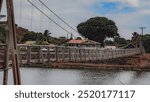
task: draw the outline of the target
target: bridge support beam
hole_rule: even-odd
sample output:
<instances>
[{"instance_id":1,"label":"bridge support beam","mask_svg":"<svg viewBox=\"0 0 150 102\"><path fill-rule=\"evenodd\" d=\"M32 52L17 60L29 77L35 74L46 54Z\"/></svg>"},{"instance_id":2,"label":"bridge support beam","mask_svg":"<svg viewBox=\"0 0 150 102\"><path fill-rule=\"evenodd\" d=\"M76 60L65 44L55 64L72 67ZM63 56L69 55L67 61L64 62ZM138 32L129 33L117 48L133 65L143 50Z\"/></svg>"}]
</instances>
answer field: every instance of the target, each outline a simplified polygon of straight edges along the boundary
<instances>
[{"instance_id":1,"label":"bridge support beam","mask_svg":"<svg viewBox=\"0 0 150 102\"><path fill-rule=\"evenodd\" d=\"M0 0L0 12L1 12L3 0Z\"/></svg>"},{"instance_id":2,"label":"bridge support beam","mask_svg":"<svg viewBox=\"0 0 150 102\"><path fill-rule=\"evenodd\" d=\"M17 47L16 31L15 23L14 12L13 0L6 0L7 11L7 15L8 19L7 17L8 23L8 32L9 38L8 38L10 42L9 44L10 46L11 57L12 63L12 68L13 74L14 84L16 85L20 85L21 83L20 73L18 60Z\"/></svg>"},{"instance_id":3,"label":"bridge support beam","mask_svg":"<svg viewBox=\"0 0 150 102\"><path fill-rule=\"evenodd\" d=\"M15 20L14 15L14 11L13 0L6 0L7 17L7 21L5 22L6 24L5 23L6 33L6 40L5 55L5 59L4 57L5 61L4 69L3 84L6 85L7 85L8 79L8 72L10 61L11 60L13 75L14 85L20 85L21 83L20 71L19 66L18 55L17 51L18 52L17 46L16 31ZM3 0L0 0L0 11L1 13L2 3Z\"/></svg>"},{"instance_id":4,"label":"bridge support beam","mask_svg":"<svg viewBox=\"0 0 150 102\"><path fill-rule=\"evenodd\" d=\"M3 85L7 85L8 83L8 75L9 61L9 41L8 37L9 39L8 32L6 32L6 41L5 52L5 56L4 61L5 59L4 63L5 61L4 65L5 63L4 67L5 69L4 70L3 81Z\"/></svg>"}]
</instances>

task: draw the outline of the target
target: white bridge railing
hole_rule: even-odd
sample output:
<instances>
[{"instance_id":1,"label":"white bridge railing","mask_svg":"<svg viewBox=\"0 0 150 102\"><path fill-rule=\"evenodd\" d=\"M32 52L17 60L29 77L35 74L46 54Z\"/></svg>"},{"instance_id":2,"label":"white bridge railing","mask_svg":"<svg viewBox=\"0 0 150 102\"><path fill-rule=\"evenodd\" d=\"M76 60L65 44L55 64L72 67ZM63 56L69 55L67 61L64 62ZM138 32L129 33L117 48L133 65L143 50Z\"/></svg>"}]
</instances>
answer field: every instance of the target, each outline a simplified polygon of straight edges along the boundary
<instances>
[{"instance_id":1,"label":"white bridge railing","mask_svg":"<svg viewBox=\"0 0 150 102\"><path fill-rule=\"evenodd\" d=\"M52 47L44 45L31 45L33 46L25 45L18 45L18 52L20 63L21 64L41 63L61 62L79 62L94 61L110 59L123 57L130 56L138 54L142 53L140 52L142 51L138 48L126 49L107 49L93 48L95 49L88 48L70 47Z\"/></svg>"}]
</instances>

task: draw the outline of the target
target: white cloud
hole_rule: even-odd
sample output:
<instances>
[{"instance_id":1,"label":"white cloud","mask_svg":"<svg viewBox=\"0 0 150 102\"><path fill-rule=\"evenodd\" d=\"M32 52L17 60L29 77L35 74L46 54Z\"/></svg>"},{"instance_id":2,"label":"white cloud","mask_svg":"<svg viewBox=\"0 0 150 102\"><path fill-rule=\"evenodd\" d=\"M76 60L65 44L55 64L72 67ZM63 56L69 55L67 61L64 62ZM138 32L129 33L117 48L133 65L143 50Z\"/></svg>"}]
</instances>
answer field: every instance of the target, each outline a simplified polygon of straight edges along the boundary
<instances>
[{"instance_id":1,"label":"white cloud","mask_svg":"<svg viewBox=\"0 0 150 102\"><path fill-rule=\"evenodd\" d=\"M88 19L95 16L105 16L115 21L119 29L119 33L121 33L123 37L129 38L130 36L131 38L131 33L135 31L141 31L137 28L139 28L139 26L148 26L146 30L145 29L145 33L149 33L150 32L149 28L148 30L150 19L149 21L150 9L150 1L148 0L41 0L53 10L67 22L72 26L75 28L80 23L87 20ZM53 34L53 36L59 36L66 35L66 33L50 21L45 17L41 15L38 11L34 9L33 24L33 30L38 31L42 31L45 29L49 29ZM136 10L133 12L126 13L106 14L102 14L94 12L90 9L95 5L100 3L101 2L119 2L121 3L120 8L125 7L132 7ZM22 8L22 26L27 27L30 29L31 29L31 5L26 1L28 0L14 0L16 16L16 21L19 25L20 19L20 1L24 2L23 3ZM56 17L45 8L37 1L39 0L32 0L32 2L33 2L39 7L47 14L53 19L61 25L66 29L71 32L73 32L76 36L79 36L75 34L77 33L73 31L68 27L64 24Z\"/></svg>"},{"instance_id":2,"label":"white cloud","mask_svg":"<svg viewBox=\"0 0 150 102\"><path fill-rule=\"evenodd\" d=\"M122 2L125 2L134 7L139 7L140 3L140 0L122 0Z\"/></svg>"}]
</instances>

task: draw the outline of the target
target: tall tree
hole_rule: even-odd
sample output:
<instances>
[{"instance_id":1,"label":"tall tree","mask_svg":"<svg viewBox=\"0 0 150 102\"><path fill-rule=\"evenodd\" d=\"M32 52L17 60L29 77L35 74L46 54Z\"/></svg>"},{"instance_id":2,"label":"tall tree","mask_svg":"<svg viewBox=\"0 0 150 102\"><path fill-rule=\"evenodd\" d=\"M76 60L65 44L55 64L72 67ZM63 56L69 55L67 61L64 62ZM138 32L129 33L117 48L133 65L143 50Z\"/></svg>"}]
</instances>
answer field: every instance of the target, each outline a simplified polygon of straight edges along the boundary
<instances>
[{"instance_id":1,"label":"tall tree","mask_svg":"<svg viewBox=\"0 0 150 102\"><path fill-rule=\"evenodd\" d=\"M128 44L125 38L121 37L116 37L115 36L114 41L116 45L117 43L118 47L122 47L127 45Z\"/></svg>"},{"instance_id":2,"label":"tall tree","mask_svg":"<svg viewBox=\"0 0 150 102\"><path fill-rule=\"evenodd\" d=\"M118 33L118 29L114 21L107 19L109 18L103 17L93 17L95 18L91 18L88 20L79 24L77 27L78 32L84 37L89 39L92 40L102 43L104 42L105 38L112 38L119 35Z\"/></svg>"},{"instance_id":3,"label":"tall tree","mask_svg":"<svg viewBox=\"0 0 150 102\"><path fill-rule=\"evenodd\" d=\"M23 39L21 40L22 42L31 41L35 41L39 40L40 41L44 41L45 39L42 33L28 32L28 33L24 35Z\"/></svg>"},{"instance_id":4,"label":"tall tree","mask_svg":"<svg viewBox=\"0 0 150 102\"><path fill-rule=\"evenodd\" d=\"M147 34L143 36L143 42L145 50L147 53L150 53L150 34Z\"/></svg>"},{"instance_id":5,"label":"tall tree","mask_svg":"<svg viewBox=\"0 0 150 102\"><path fill-rule=\"evenodd\" d=\"M45 30L43 34L46 41L49 42L49 38L51 33L50 34L49 30Z\"/></svg>"}]
</instances>

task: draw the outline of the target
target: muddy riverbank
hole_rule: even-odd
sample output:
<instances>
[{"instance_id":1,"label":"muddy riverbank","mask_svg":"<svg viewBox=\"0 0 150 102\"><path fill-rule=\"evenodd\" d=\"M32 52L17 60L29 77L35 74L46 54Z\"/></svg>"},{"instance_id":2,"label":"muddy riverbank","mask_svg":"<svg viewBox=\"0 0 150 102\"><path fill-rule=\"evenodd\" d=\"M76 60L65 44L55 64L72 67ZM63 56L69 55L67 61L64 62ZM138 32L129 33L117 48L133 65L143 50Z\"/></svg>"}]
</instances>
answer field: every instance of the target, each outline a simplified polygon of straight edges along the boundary
<instances>
[{"instance_id":1,"label":"muddy riverbank","mask_svg":"<svg viewBox=\"0 0 150 102\"><path fill-rule=\"evenodd\" d=\"M106 60L100 61L96 61L80 62L81 63L77 62L69 62L66 63L62 62L64 63L58 62L60 63L53 62L50 64L45 63L43 64L38 63L40 64L38 64L24 65L20 67L24 67L24 66L29 68L32 67L37 67L35 68L39 67L46 68L44 67L53 68L58 68L77 69L75 68L80 69L96 69L113 70L150 70L150 54L145 54L143 55L137 55L130 57L119 58Z\"/></svg>"},{"instance_id":2,"label":"muddy riverbank","mask_svg":"<svg viewBox=\"0 0 150 102\"><path fill-rule=\"evenodd\" d=\"M121 70L119 69L123 70L121 69L128 70L150 70L150 54L145 54L143 55L137 55L130 57L119 58L115 59L100 61L91 62L89 61L90 62L76 63L52 63L51 66L55 68L80 68L78 69L83 68L102 69L106 69L106 70L108 69Z\"/></svg>"}]
</instances>

